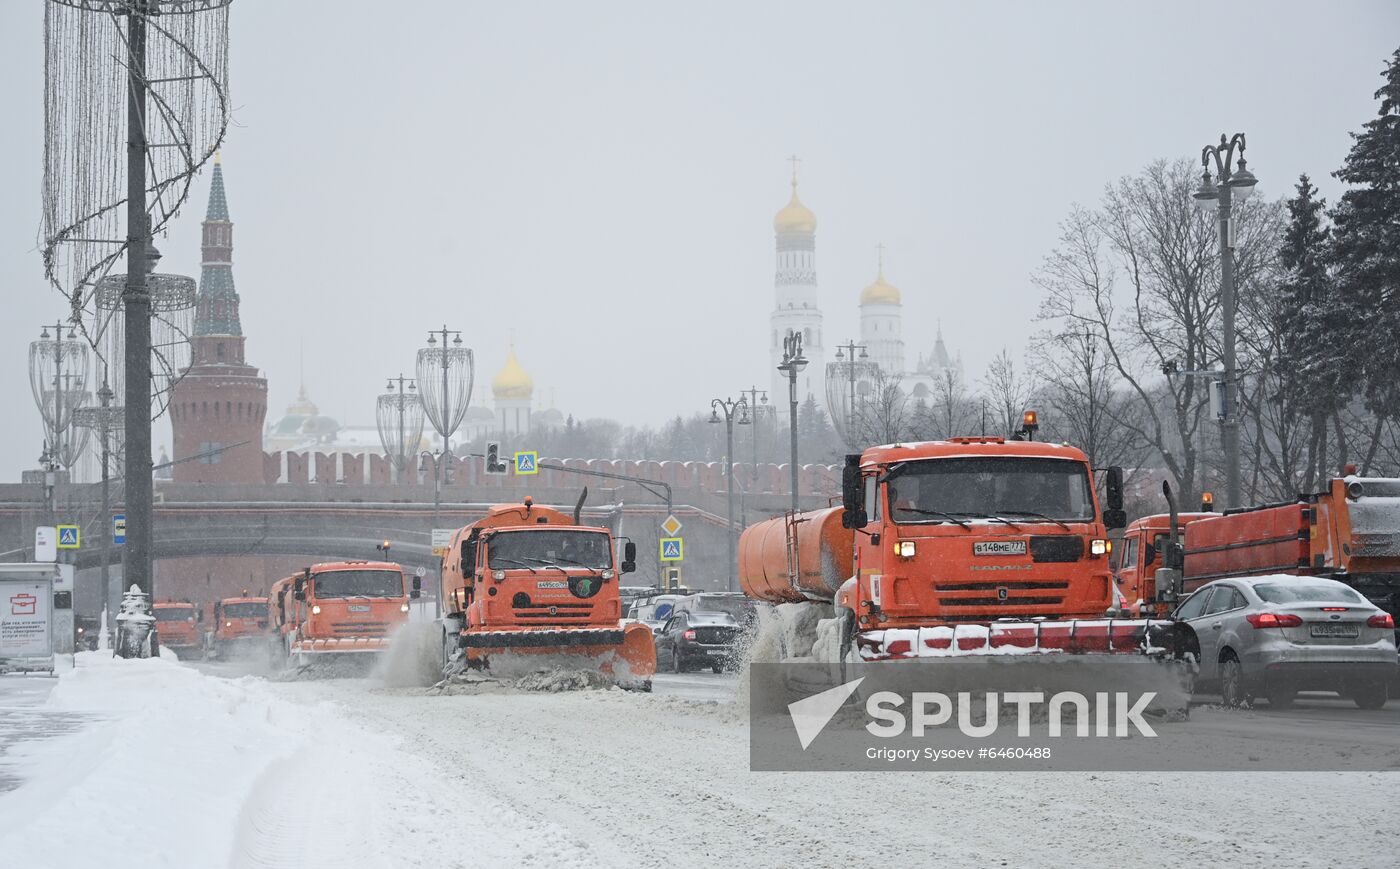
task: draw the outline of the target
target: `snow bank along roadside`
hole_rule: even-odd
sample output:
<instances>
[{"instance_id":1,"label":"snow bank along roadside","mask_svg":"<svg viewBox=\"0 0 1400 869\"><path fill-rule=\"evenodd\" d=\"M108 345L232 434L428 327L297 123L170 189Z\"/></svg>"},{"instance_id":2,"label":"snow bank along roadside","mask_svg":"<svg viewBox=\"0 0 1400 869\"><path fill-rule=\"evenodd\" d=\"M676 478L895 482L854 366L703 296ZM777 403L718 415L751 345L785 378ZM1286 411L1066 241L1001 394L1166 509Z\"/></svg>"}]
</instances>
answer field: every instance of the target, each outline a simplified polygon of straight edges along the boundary
<instances>
[{"instance_id":1,"label":"snow bank along roadside","mask_svg":"<svg viewBox=\"0 0 1400 869\"><path fill-rule=\"evenodd\" d=\"M80 653L75 669L62 677L49 698L49 708L97 713L103 718L79 734L24 747L31 777L19 788L0 797L0 863L19 867L163 866L180 867L353 865L363 867L505 865L535 862L550 865L594 865L586 850L565 832L470 792L461 781L450 782L422 759L401 751L396 737L349 724L334 705L290 703L257 679L222 680L166 660L123 661L101 653ZM471 804L473 823L463 823L461 810Z\"/></svg>"}]
</instances>

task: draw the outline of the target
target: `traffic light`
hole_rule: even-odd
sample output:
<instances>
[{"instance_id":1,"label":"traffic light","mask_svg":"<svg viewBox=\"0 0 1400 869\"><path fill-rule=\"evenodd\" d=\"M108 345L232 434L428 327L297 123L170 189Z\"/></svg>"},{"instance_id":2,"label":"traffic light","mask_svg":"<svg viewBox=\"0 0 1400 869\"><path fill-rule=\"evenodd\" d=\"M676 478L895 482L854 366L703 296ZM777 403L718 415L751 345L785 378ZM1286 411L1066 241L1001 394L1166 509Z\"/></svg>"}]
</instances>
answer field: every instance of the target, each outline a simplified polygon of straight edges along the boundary
<instances>
[{"instance_id":1,"label":"traffic light","mask_svg":"<svg viewBox=\"0 0 1400 869\"><path fill-rule=\"evenodd\" d=\"M486 446L485 461L485 473L489 475L507 475L509 471L509 466L501 460L501 446L499 442L488 442Z\"/></svg>"}]
</instances>

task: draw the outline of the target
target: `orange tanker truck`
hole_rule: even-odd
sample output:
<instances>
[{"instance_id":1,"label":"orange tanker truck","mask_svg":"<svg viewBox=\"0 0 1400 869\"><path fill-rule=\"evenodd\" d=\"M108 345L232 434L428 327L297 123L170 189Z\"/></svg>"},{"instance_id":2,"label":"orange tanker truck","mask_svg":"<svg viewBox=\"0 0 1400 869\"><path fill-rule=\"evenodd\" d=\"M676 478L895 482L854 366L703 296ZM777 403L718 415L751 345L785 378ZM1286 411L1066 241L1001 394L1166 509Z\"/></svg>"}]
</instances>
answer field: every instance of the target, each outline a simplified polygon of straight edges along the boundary
<instances>
[{"instance_id":1,"label":"orange tanker truck","mask_svg":"<svg viewBox=\"0 0 1400 869\"><path fill-rule=\"evenodd\" d=\"M523 503L492 506L483 518L456 531L441 565L443 665L449 673L455 667L482 670L494 675L553 666L593 669L608 675L621 687L649 690L655 667L655 651L651 630L643 623L623 623L619 590L620 575L635 570L635 544L627 541L619 564L615 539L607 528L580 524L581 499L572 516L553 508L535 504L527 497Z\"/></svg>"},{"instance_id":2,"label":"orange tanker truck","mask_svg":"<svg viewBox=\"0 0 1400 869\"><path fill-rule=\"evenodd\" d=\"M199 607L189 601L164 600L153 603L152 608L156 623L156 629L160 645L170 649L180 656L191 655L203 649L203 644L199 624L203 619L203 614Z\"/></svg>"},{"instance_id":3,"label":"orange tanker truck","mask_svg":"<svg viewBox=\"0 0 1400 869\"><path fill-rule=\"evenodd\" d=\"M274 584L271 591L270 630L280 642L281 655L293 666L306 666L314 660L347 655L365 656L387 649L392 632L408 619L410 597L417 597L419 581L415 577L411 593L407 588L401 566L391 562L343 561L315 564Z\"/></svg>"},{"instance_id":4,"label":"orange tanker truck","mask_svg":"<svg viewBox=\"0 0 1400 869\"><path fill-rule=\"evenodd\" d=\"M225 658L240 651L255 654L265 652L269 643L269 624L268 597L250 596L245 589L242 596L223 599L215 603L213 612L214 626L209 650L217 657Z\"/></svg>"},{"instance_id":5,"label":"orange tanker truck","mask_svg":"<svg viewBox=\"0 0 1400 869\"><path fill-rule=\"evenodd\" d=\"M847 457L843 477L842 506L771 519L748 528L740 538L739 569L743 590L751 597L774 604L796 604L801 610L779 607L779 617L789 621L784 658L861 662L995 655L1023 655L1050 674L1054 659L1094 653L1128 665L1130 654L1157 665L1124 681L1135 686L1162 673L1165 688L1183 689L1190 630L1171 622L1107 617L1116 608L1109 562L1108 529L1124 526L1121 469L1107 469L1107 509L1100 510L1091 467L1083 452L1070 446L988 437L962 437L941 441L880 446ZM1186 694L1176 689L1171 706L1184 710Z\"/></svg>"}]
</instances>

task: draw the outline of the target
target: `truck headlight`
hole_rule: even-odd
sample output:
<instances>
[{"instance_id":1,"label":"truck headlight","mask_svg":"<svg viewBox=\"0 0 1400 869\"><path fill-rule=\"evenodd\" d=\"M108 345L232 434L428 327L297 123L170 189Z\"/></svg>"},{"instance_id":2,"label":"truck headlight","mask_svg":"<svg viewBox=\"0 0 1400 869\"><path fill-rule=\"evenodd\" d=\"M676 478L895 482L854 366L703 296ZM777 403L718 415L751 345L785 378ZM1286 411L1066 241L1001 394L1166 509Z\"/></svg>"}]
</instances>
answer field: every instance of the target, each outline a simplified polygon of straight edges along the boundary
<instances>
[{"instance_id":1,"label":"truck headlight","mask_svg":"<svg viewBox=\"0 0 1400 869\"><path fill-rule=\"evenodd\" d=\"M608 580L613 578L615 574L612 569L605 569L601 571L601 579Z\"/></svg>"},{"instance_id":2,"label":"truck headlight","mask_svg":"<svg viewBox=\"0 0 1400 869\"><path fill-rule=\"evenodd\" d=\"M906 558L910 558L914 556L916 552L916 545L914 541L909 540L897 541L894 544L894 553L898 556Z\"/></svg>"},{"instance_id":3,"label":"truck headlight","mask_svg":"<svg viewBox=\"0 0 1400 869\"><path fill-rule=\"evenodd\" d=\"M494 580L498 581L502 581L505 579L506 575L505 571L500 569L496 569L492 574Z\"/></svg>"},{"instance_id":4,"label":"truck headlight","mask_svg":"<svg viewBox=\"0 0 1400 869\"><path fill-rule=\"evenodd\" d=\"M1090 542L1090 553L1094 556L1101 556L1106 555L1112 551L1112 541L1107 539L1092 539Z\"/></svg>"},{"instance_id":5,"label":"truck headlight","mask_svg":"<svg viewBox=\"0 0 1400 869\"><path fill-rule=\"evenodd\" d=\"M405 613L409 613L410 608L408 604L402 604L400 608L401 612Z\"/></svg>"},{"instance_id":6,"label":"truck headlight","mask_svg":"<svg viewBox=\"0 0 1400 869\"><path fill-rule=\"evenodd\" d=\"M321 614L321 607L318 605L313 605L310 612L314 615Z\"/></svg>"},{"instance_id":7,"label":"truck headlight","mask_svg":"<svg viewBox=\"0 0 1400 869\"><path fill-rule=\"evenodd\" d=\"M232 626L232 622L230 621L226 621L225 624L226 627L230 627Z\"/></svg>"}]
</instances>

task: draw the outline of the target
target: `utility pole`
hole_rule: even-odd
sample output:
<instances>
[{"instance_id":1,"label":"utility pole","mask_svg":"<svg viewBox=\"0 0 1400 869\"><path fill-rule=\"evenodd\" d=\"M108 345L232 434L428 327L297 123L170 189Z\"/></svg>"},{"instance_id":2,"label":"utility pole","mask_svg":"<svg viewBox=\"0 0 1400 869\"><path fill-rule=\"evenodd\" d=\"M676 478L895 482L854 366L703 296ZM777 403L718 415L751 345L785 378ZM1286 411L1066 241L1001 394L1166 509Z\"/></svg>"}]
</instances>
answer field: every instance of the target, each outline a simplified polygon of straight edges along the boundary
<instances>
[{"instance_id":1,"label":"utility pole","mask_svg":"<svg viewBox=\"0 0 1400 869\"><path fill-rule=\"evenodd\" d=\"M765 390L760 390L755 385L748 389L739 391L750 407L750 414L752 425L752 450L754 479L756 483L759 479L758 470L759 456L758 451L759 429L759 420L762 414L767 408L768 397Z\"/></svg>"},{"instance_id":2,"label":"utility pole","mask_svg":"<svg viewBox=\"0 0 1400 869\"><path fill-rule=\"evenodd\" d=\"M1221 266L1220 287L1223 327L1223 370L1220 382L1220 393L1216 410L1221 426L1222 443L1226 467L1226 508L1243 507L1240 460L1239 420L1235 410L1237 382L1235 313L1236 307L1234 272L1234 239L1231 231L1232 199L1237 194L1241 202L1247 199L1258 180L1248 168L1244 156L1246 141L1243 132L1229 138L1221 133L1219 145L1207 145L1202 150L1203 177L1201 185L1193 195L1203 209L1215 208L1218 226ZM1213 160L1218 183L1210 175ZM1238 154L1238 168L1231 166Z\"/></svg>"},{"instance_id":3,"label":"utility pole","mask_svg":"<svg viewBox=\"0 0 1400 869\"><path fill-rule=\"evenodd\" d=\"M123 293L125 340L124 352L125 374L124 390L125 486L128 517L128 536L123 555L123 584L134 584L154 600L151 544L153 537L153 491L151 441L151 399L150 296L147 287L147 272L153 263L149 217L146 206L146 166L148 147L145 128L147 109L146 51L148 0L131 0L127 23L128 31L127 254L127 282Z\"/></svg>"},{"instance_id":4,"label":"utility pole","mask_svg":"<svg viewBox=\"0 0 1400 869\"><path fill-rule=\"evenodd\" d=\"M790 427L791 455L790 462L791 482L791 509L794 515L799 512L798 432L798 413L797 376L809 362L802 354L802 332L790 330L784 340L784 354L778 370L788 376L790 389Z\"/></svg>"},{"instance_id":5,"label":"utility pole","mask_svg":"<svg viewBox=\"0 0 1400 869\"><path fill-rule=\"evenodd\" d=\"M722 421L726 424L727 443L726 466L727 528L728 558L726 591L734 592L734 581L737 563L735 525L733 431L736 410L739 414L738 425L749 425L749 408L745 398L741 395L739 400L716 398L712 400L712 414L710 422L716 425ZM723 419L718 414L722 410L724 414Z\"/></svg>"}]
</instances>

